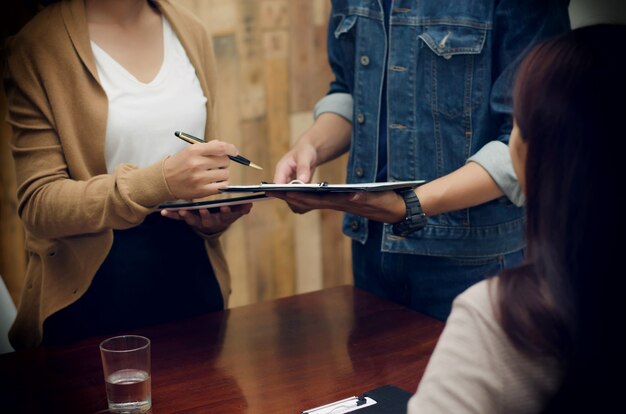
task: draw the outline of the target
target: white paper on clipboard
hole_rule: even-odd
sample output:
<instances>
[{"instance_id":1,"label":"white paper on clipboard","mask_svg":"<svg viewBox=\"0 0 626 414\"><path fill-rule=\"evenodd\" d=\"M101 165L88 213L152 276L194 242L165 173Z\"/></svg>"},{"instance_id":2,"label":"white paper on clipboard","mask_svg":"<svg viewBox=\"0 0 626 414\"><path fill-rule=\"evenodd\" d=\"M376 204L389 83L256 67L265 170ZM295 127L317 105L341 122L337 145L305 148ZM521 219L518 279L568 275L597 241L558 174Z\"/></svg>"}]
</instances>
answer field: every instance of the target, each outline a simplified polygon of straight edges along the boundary
<instances>
[{"instance_id":1,"label":"white paper on clipboard","mask_svg":"<svg viewBox=\"0 0 626 414\"><path fill-rule=\"evenodd\" d=\"M285 184L266 183L264 182L259 185L240 185L228 186L219 190L223 192L236 193L278 192L303 192L326 193L374 192L379 191L397 190L407 188L414 188L425 183L425 180L402 181L386 182L378 182L354 184L330 184L326 182L314 183L304 183L298 180L294 180L289 183Z\"/></svg>"},{"instance_id":2,"label":"white paper on clipboard","mask_svg":"<svg viewBox=\"0 0 626 414\"><path fill-rule=\"evenodd\" d=\"M371 398L366 396L354 396L321 406L303 411L302 414L342 414L357 411L363 408L377 404L377 402Z\"/></svg>"}]
</instances>

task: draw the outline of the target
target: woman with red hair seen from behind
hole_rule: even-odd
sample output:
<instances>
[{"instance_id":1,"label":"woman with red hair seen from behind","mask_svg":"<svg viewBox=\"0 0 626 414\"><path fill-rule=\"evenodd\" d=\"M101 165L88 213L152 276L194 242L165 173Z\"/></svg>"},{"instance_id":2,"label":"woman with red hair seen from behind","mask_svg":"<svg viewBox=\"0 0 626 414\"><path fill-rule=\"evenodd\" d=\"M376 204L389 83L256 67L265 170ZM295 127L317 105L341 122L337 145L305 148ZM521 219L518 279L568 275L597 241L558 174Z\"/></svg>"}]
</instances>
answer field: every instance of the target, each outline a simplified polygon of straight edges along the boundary
<instances>
[{"instance_id":1,"label":"woman with red hair seen from behind","mask_svg":"<svg viewBox=\"0 0 626 414\"><path fill-rule=\"evenodd\" d=\"M622 404L619 375L624 372L626 316L624 278L620 259L623 249L619 239L625 232L621 203L626 111L626 60L623 50L626 43L626 26L598 25L581 28L539 45L529 53L519 70L514 93L514 125L509 146L516 173L526 196L526 236L528 245L524 264L470 288L455 300L453 310L417 391L409 403L409 413L520 413L605 412Z\"/></svg>"}]
</instances>

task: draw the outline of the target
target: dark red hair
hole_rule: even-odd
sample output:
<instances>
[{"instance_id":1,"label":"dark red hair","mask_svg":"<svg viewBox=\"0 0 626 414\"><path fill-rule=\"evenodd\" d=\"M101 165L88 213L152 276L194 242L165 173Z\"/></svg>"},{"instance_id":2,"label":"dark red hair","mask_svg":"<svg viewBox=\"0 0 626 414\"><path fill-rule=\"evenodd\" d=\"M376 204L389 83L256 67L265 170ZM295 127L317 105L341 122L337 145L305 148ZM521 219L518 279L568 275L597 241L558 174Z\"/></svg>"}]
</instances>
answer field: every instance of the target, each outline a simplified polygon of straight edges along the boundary
<instances>
[{"instance_id":1,"label":"dark red hair","mask_svg":"<svg viewBox=\"0 0 626 414\"><path fill-rule=\"evenodd\" d=\"M621 254L626 254L622 237L626 236L621 199L624 186L623 161L626 165L626 26L599 25L579 29L539 45L532 50L520 66L514 92L514 115L528 149L526 163L526 218L527 257L524 266L503 273L499 279L498 308L502 325L509 338L520 351L530 355L549 355L560 360L566 374L561 389L548 409L554 413L572 403L579 408L600 384L611 386L607 379L609 357L624 362L626 321L624 267ZM596 402L607 401L595 394Z\"/></svg>"}]
</instances>

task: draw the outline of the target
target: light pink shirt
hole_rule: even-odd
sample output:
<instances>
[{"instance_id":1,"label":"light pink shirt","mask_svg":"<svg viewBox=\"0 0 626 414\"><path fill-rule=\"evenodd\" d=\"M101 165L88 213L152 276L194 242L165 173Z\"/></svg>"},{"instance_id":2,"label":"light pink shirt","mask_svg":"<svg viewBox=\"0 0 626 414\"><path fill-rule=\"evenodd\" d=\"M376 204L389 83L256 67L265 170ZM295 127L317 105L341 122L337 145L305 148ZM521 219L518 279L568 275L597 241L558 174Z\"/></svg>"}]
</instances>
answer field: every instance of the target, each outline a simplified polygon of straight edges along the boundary
<instances>
[{"instance_id":1,"label":"light pink shirt","mask_svg":"<svg viewBox=\"0 0 626 414\"><path fill-rule=\"evenodd\" d=\"M513 346L498 322L491 300L497 287L497 279L478 283L457 297L453 305L453 309L440 338L415 395L409 401L408 414L430 413L455 414L473 413L480 414L498 413L515 414L539 412L557 388L561 377L561 372L555 360L546 358L530 358L520 353Z\"/></svg>"}]
</instances>

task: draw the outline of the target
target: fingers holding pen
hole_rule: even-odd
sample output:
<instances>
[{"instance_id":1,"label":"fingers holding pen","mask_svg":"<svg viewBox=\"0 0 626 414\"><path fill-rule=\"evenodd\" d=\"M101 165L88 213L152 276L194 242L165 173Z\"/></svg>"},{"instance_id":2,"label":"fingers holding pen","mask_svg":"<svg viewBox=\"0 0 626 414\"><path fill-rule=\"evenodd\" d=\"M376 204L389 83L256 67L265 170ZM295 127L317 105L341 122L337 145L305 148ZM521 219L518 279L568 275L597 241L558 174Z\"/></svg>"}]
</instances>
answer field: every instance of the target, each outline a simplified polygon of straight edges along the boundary
<instances>
[{"instance_id":1,"label":"fingers holding pen","mask_svg":"<svg viewBox=\"0 0 626 414\"><path fill-rule=\"evenodd\" d=\"M232 144L223 141L217 140L212 140L205 143L191 146L193 148L201 154L207 156L235 156L239 154L237 148Z\"/></svg>"},{"instance_id":2,"label":"fingers holding pen","mask_svg":"<svg viewBox=\"0 0 626 414\"><path fill-rule=\"evenodd\" d=\"M164 172L167 183L172 193L178 198L188 199L204 197L218 193L219 189L228 185L229 172L228 167L231 160L227 157L237 155L238 151L234 145L220 141L216 140L207 143L189 146L176 154L166 159L164 163Z\"/></svg>"}]
</instances>

